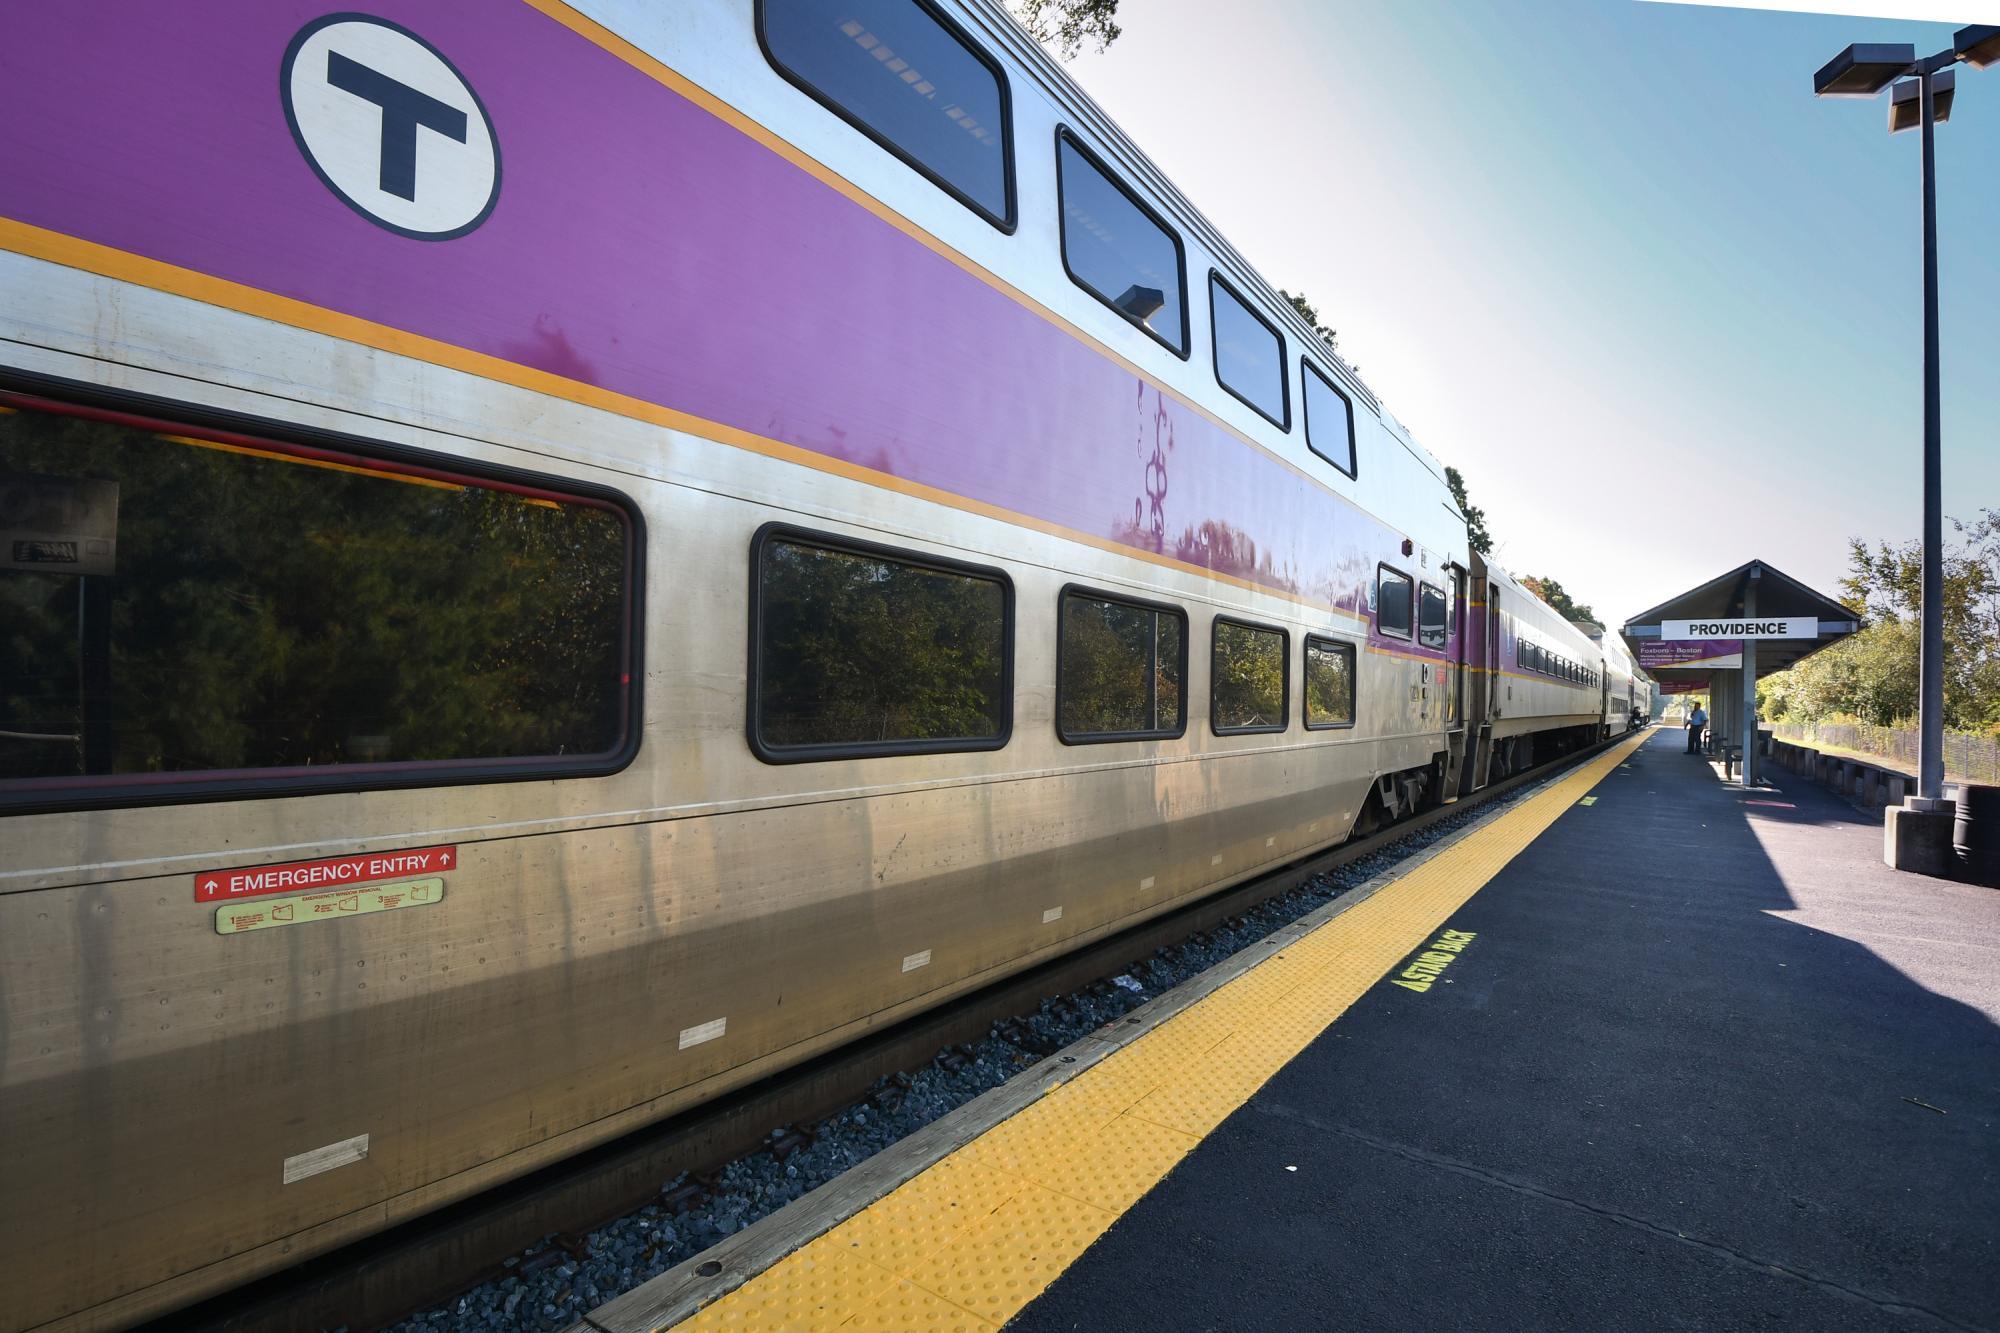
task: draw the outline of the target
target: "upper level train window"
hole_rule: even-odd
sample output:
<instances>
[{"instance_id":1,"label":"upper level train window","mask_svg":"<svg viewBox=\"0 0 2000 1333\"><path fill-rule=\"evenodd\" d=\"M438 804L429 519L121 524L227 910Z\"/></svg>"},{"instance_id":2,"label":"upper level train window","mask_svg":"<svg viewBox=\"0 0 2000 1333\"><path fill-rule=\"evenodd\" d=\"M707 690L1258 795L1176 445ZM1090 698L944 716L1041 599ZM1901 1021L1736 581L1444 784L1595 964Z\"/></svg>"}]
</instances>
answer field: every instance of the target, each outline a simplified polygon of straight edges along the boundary
<instances>
[{"instance_id":1,"label":"upper level train window","mask_svg":"<svg viewBox=\"0 0 2000 1333\"><path fill-rule=\"evenodd\" d=\"M1351 478L1357 475L1351 402L1310 360L1302 359L1306 434L1310 449Z\"/></svg>"},{"instance_id":2,"label":"upper level train window","mask_svg":"<svg viewBox=\"0 0 2000 1333\"><path fill-rule=\"evenodd\" d=\"M1305 641L1304 701L1303 718L1308 729L1350 726L1355 722L1355 650L1352 644L1310 636Z\"/></svg>"},{"instance_id":3,"label":"upper level train window","mask_svg":"<svg viewBox=\"0 0 2000 1333\"><path fill-rule=\"evenodd\" d=\"M773 525L761 530L753 541L751 742L761 758L773 762L996 748L1004 744L1011 724L1012 588L1001 571Z\"/></svg>"},{"instance_id":4,"label":"upper level train window","mask_svg":"<svg viewBox=\"0 0 2000 1333\"><path fill-rule=\"evenodd\" d=\"M1409 576L1386 566L1378 566L1378 578L1376 616L1377 628L1383 635L1409 639L1412 633L1412 581Z\"/></svg>"},{"instance_id":5,"label":"upper level train window","mask_svg":"<svg viewBox=\"0 0 2000 1333\"><path fill-rule=\"evenodd\" d=\"M1005 231L1015 225L1008 88L1000 67L928 3L918 0L758 0L758 33L768 58L781 74Z\"/></svg>"},{"instance_id":6,"label":"upper level train window","mask_svg":"<svg viewBox=\"0 0 2000 1333\"><path fill-rule=\"evenodd\" d=\"M615 498L553 491L528 478L479 477L429 463L299 445L0 394L0 804L103 805L616 770L636 743L632 622L638 529Z\"/></svg>"},{"instance_id":7,"label":"upper level train window","mask_svg":"<svg viewBox=\"0 0 2000 1333\"><path fill-rule=\"evenodd\" d=\"M1447 642L1447 607L1445 594L1441 589L1428 583L1422 583L1419 590L1419 643L1423 646L1438 649L1445 649Z\"/></svg>"},{"instance_id":8,"label":"upper level train window","mask_svg":"<svg viewBox=\"0 0 2000 1333\"><path fill-rule=\"evenodd\" d=\"M1283 731L1288 721L1288 636L1285 631L1218 618L1213 622L1211 725L1216 734Z\"/></svg>"},{"instance_id":9,"label":"upper level train window","mask_svg":"<svg viewBox=\"0 0 2000 1333\"><path fill-rule=\"evenodd\" d=\"M1058 172L1061 201L1061 244L1065 266L1072 279L1179 355L1187 356L1188 344L1183 257L1179 237L1065 130L1058 132Z\"/></svg>"},{"instance_id":10,"label":"upper level train window","mask_svg":"<svg viewBox=\"0 0 2000 1333\"><path fill-rule=\"evenodd\" d=\"M1057 704L1059 737L1067 743L1179 736L1185 729L1186 618L1178 609L1158 604L1129 601L1071 589L1064 592L1060 606Z\"/></svg>"},{"instance_id":11,"label":"upper level train window","mask_svg":"<svg viewBox=\"0 0 2000 1333\"><path fill-rule=\"evenodd\" d=\"M1289 399L1282 338L1277 329L1243 301L1220 275L1211 271L1210 287L1216 376L1223 387L1279 427L1289 430Z\"/></svg>"}]
</instances>

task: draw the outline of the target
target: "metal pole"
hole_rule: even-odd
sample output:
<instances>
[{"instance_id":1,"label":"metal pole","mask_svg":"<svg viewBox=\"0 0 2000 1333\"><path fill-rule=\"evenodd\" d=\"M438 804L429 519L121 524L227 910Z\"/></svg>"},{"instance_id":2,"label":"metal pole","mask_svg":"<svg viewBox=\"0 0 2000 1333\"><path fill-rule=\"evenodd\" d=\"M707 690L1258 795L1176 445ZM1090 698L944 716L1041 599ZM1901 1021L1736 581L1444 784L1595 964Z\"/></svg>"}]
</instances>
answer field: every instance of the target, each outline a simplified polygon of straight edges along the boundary
<instances>
[{"instance_id":1,"label":"metal pole","mask_svg":"<svg viewBox=\"0 0 2000 1333\"><path fill-rule=\"evenodd\" d=\"M1740 776L1743 787L1754 786L1757 770L1756 750L1757 742L1756 713L1757 639L1746 636L1742 641L1742 763ZM1743 616L1747 619L1755 619L1757 581L1760 571L1755 566L1745 587Z\"/></svg>"},{"instance_id":2,"label":"metal pole","mask_svg":"<svg viewBox=\"0 0 2000 1333\"><path fill-rule=\"evenodd\" d=\"M1925 431L1923 465L1923 536L1919 782L1920 808L1935 809L1943 792L1942 713L1943 672L1941 514L1941 428L1938 290L1932 70L1928 60L1920 66L1922 157L1924 298L1924 387Z\"/></svg>"}]
</instances>

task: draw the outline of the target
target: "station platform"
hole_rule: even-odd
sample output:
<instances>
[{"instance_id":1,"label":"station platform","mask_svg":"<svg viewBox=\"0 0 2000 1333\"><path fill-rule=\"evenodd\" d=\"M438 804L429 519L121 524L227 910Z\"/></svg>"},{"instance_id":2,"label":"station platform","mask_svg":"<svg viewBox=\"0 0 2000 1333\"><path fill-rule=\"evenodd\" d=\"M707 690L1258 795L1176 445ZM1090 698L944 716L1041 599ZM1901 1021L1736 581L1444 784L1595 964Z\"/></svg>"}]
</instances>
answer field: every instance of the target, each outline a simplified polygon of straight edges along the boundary
<instances>
[{"instance_id":1,"label":"station platform","mask_svg":"<svg viewBox=\"0 0 2000 1333\"><path fill-rule=\"evenodd\" d=\"M1199 995L1164 1004L1139 1037L1113 1043L903 1180L818 1223L797 1204L800 1233L720 1297L672 1308L638 1290L589 1317L605 1333L689 1318L683 1327L1130 1329L1996 1329L2000 1314L2000 893L1888 870L1879 819L1792 775L1754 792L1724 783L1672 730L1626 741L1294 927Z\"/></svg>"}]
</instances>

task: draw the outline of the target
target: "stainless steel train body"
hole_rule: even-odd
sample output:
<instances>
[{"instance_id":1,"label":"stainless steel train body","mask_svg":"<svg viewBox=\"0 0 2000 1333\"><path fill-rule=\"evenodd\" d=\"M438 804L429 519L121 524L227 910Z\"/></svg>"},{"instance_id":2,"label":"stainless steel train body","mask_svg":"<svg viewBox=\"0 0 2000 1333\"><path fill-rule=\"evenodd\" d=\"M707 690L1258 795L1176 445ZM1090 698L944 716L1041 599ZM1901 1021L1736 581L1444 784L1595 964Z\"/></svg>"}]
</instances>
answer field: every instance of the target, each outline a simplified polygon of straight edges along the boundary
<instances>
[{"instance_id":1,"label":"stainless steel train body","mask_svg":"<svg viewBox=\"0 0 2000 1333\"><path fill-rule=\"evenodd\" d=\"M0 145L0 450L0 464L82 507L105 470L125 476L117 561L68 577L15 561L7 594L110 636L61 719L0 719L0 1110L1 1326L117 1327L294 1262L664 1116L1017 969L1483 781L1492 752L1599 720L1598 690L1519 666L1522 643L1585 660L1556 616L1473 556L1437 467L1157 171L1000 12L979 0L857 5L845 25L931 23L1001 77L1007 203L986 217L773 62L750 0L380 4L376 18L250 0L184 13L136 3L18 14L0 107L44 132ZM327 642L357 642L323 564L404 532L259 526L220 498L147 513L154 456L295 489L305 475L492 501L513 525L589 510L618 586L592 590L600 732L583 754L494 750L401 762L403 738L356 722L322 762L184 766L104 732L174 696L178 672L249 669L203 649L204 617L274 614L255 567L163 620L142 678L121 588L157 588L149 561L204 558L218 529L319 581ZM759 731L754 591L779 543L984 583L1005 621L1004 694L978 743L786 748ZM1086 289L1066 273L1057 159L1066 144L1177 238L1185 326L1174 339ZM1152 607L1148 737L1073 735L1058 684L1066 605ZM1268 416L1218 381L1212 320L1222 290L1278 337L1286 406ZM1282 636L1284 690L1275 710L1218 731L1217 634ZM445 141L489 152L452 179L473 194L463 218L430 218L375 196L427 181ZM1351 407L1347 467L1308 440L1307 376ZM313 80L380 99L364 143L327 143L336 98ZM329 898L322 890L375 858L424 889ZM450 558L422 566L440 623L476 592ZM1166 621L1182 625L1179 680L1160 675ZM21 539L34 559L70 559L61 534ZM394 158L394 117L409 118L413 157ZM456 704L449 673L435 681L437 715Z\"/></svg>"}]
</instances>

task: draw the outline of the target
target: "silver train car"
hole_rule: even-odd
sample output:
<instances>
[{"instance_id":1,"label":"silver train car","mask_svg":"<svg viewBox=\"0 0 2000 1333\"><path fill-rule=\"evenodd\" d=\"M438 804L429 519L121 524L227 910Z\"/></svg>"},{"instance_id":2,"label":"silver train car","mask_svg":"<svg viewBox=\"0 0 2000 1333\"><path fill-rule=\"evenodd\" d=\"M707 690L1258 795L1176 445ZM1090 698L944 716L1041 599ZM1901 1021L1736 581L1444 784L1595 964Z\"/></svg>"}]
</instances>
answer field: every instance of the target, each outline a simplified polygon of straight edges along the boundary
<instances>
[{"instance_id":1,"label":"silver train car","mask_svg":"<svg viewBox=\"0 0 2000 1333\"><path fill-rule=\"evenodd\" d=\"M127 1L16 13L0 107L36 130L0 147L0 1142L0 1328L113 1328L174 1309L644 1125L1022 968L1601 735L1615 682L1593 645L1472 551L1437 464L1112 123L989 0L386 0L367 14L238 0L179 10Z\"/></svg>"}]
</instances>

